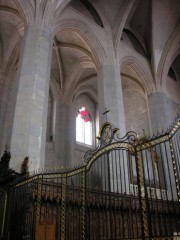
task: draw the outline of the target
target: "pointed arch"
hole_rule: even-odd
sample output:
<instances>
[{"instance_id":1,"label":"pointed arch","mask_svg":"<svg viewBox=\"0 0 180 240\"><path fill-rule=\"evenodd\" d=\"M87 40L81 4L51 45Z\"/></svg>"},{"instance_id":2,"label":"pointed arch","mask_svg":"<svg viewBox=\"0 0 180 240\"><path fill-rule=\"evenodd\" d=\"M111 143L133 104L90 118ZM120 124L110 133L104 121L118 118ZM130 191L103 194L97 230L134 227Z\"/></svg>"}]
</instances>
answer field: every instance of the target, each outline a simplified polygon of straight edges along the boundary
<instances>
[{"instance_id":1,"label":"pointed arch","mask_svg":"<svg viewBox=\"0 0 180 240\"><path fill-rule=\"evenodd\" d=\"M98 95L96 90L91 86L87 85L88 86L81 86L75 93L73 97L73 101L77 101L76 100L80 94L85 94L89 95L92 100L97 103L98 101Z\"/></svg>"},{"instance_id":2,"label":"pointed arch","mask_svg":"<svg viewBox=\"0 0 180 240\"><path fill-rule=\"evenodd\" d=\"M97 24L103 28L103 26L104 28L103 23L98 13L94 7L91 3L85 0L80 0L82 3L87 9L89 11L96 22Z\"/></svg>"},{"instance_id":3,"label":"pointed arch","mask_svg":"<svg viewBox=\"0 0 180 240\"><path fill-rule=\"evenodd\" d=\"M135 0L130 0L127 5L127 6L123 7L126 8L124 12L122 11L121 17L119 22L120 22L122 23L118 25L118 21L116 21L117 23L115 26L115 34L116 32L115 41L115 51L117 55L117 56L119 60L119 51L118 51L120 43L120 40L124 26L127 19L135 3ZM119 16L115 17L118 18L119 18Z\"/></svg>"},{"instance_id":4,"label":"pointed arch","mask_svg":"<svg viewBox=\"0 0 180 240\"><path fill-rule=\"evenodd\" d=\"M94 34L88 26L80 20L71 19L67 19L65 20L61 20L57 22L56 22L54 30L54 35L58 32L64 30L72 30L78 33L87 44L91 50L92 54L92 55L94 58L94 62L97 67L97 68L105 61L106 57L106 53L104 48L97 37Z\"/></svg>"},{"instance_id":5,"label":"pointed arch","mask_svg":"<svg viewBox=\"0 0 180 240\"><path fill-rule=\"evenodd\" d=\"M139 84L147 95L148 95L155 90L155 86L151 74L150 76L150 72L149 68L139 61L138 62L137 58L130 56L128 56L124 58L120 61L120 68L122 69L123 66L128 65L130 66L133 71L137 74L138 78L136 79L136 83Z\"/></svg>"},{"instance_id":6,"label":"pointed arch","mask_svg":"<svg viewBox=\"0 0 180 240\"><path fill-rule=\"evenodd\" d=\"M95 144L94 137L95 139L96 125L96 105L93 98L90 90L88 89L81 89L73 100L74 109L73 111L75 115L76 127L75 125L76 131L76 143L78 143L91 146ZM77 136L79 132L81 136Z\"/></svg>"},{"instance_id":7,"label":"pointed arch","mask_svg":"<svg viewBox=\"0 0 180 240\"><path fill-rule=\"evenodd\" d=\"M66 81L67 83L65 87L64 95L64 99L69 99L69 101L72 101L73 94L72 94L74 91L78 81L80 77L83 73L85 68L91 67L95 67L93 62L88 58L84 58L80 61L74 64L73 68L70 75L67 77ZM71 96L71 98L68 97Z\"/></svg>"},{"instance_id":8,"label":"pointed arch","mask_svg":"<svg viewBox=\"0 0 180 240\"><path fill-rule=\"evenodd\" d=\"M23 20L26 27L27 27L28 23L33 21L34 19L34 9L35 7L30 0L25 1L23 0L15 0L15 2L18 8Z\"/></svg>"},{"instance_id":9,"label":"pointed arch","mask_svg":"<svg viewBox=\"0 0 180 240\"><path fill-rule=\"evenodd\" d=\"M90 114L88 109L85 105L81 105L83 106L78 109L78 110L76 118L76 142L81 144L88 145L92 146L92 122Z\"/></svg>"},{"instance_id":10,"label":"pointed arch","mask_svg":"<svg viewBox=\"0 0 180 240\"><path fill-rule=\"evenodd\" d=\"M0 6L0 12L4 12L8 14L10 14L20 19L21 19L21 17L19 13L19 12L12 8L5 6Z\"/></svg>"},{"instance_id":11,"label":"pointed arch","mask_svg":"<svg viewBox=\"0 0 180 240\"><path fill-rule=\"evenodd\" d=\"M165 85L168 74L169 69L172 63L176 57L180 52L180 45L179 47L180 41L179 43L180 35L180 24L173 33L166 44L166 45L162 54L160 60L157 71L157 84L161 89L165 90Z\"/></svg>"}]
</instances>

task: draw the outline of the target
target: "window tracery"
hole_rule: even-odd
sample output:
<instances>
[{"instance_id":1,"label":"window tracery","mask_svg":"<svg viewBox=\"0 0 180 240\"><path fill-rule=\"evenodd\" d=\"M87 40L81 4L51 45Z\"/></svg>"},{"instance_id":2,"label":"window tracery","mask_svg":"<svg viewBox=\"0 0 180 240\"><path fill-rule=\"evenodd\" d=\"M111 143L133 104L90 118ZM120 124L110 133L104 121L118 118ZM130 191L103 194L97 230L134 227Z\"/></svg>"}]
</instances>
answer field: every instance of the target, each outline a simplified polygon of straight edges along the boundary
<instances>
[{"instance_id":1,"label":"window tracery","mask_svg":"<svg viewBox=\"0 0 180 240\"><path fill-rule=\"evenodd\" d=\"M76 142L87 145L92 145L92 121L89 112L87 108L83 106L78 111L76 118Z\"/></svg>"}]
</instances>

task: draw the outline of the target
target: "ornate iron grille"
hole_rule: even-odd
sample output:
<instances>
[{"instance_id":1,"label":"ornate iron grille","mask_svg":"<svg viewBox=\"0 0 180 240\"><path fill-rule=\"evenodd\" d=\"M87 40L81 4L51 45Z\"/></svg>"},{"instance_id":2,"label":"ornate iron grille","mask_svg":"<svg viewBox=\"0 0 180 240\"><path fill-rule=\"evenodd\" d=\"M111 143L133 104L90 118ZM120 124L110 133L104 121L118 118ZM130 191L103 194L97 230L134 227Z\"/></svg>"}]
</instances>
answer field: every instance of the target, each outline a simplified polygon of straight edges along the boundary
<instances>
[{"instance_id":1,"label":"ornate iron grille","mask_svg":"<svg viewBox=\"0 0 180 240\"><path fill-rule=\"evenodd\" d=\"M180 236L180 141L180 118L177 118L175 123L165 132L149 138L145 136L141 139L133 132L128 132L124 138L119 138L117 131L110 123L105 123L102 127L99 138L99 144L96 150L86 152L83 165L67 170L61 170L55 169L50 172L39 173L35 175L17 179L16 182L12 182L9 188L0 192L1 204L0 220L1 226L1 239L16 240L24 239L28 240L83 239L96 239L100 240L109 239L175 239L175 237Z\"/></svg>"}]
</instances>

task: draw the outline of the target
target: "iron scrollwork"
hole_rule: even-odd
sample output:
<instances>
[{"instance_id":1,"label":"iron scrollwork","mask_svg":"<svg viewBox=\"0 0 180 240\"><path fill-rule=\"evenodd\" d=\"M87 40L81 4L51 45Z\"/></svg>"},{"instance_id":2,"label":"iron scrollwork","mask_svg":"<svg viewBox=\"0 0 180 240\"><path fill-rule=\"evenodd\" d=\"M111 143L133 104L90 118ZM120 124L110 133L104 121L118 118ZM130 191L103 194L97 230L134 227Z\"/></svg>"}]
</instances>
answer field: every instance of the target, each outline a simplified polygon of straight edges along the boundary
<instances>
[{"instance_id":1,"label":"iron scrollwork","mask_svg":"<svg viewBox=\"0 0 180 240\"><path fill-rule=\"evenodd\" d=\"M113 128L112 124L108 122L104 123L100 130L100 131L97 138L98 140L98 147L94 150L90 150L86 152L84 156L85 162L89 160L98 150L107 145L111 144L112 140L113 141L115 133L120 129L116 128Z\"/></svg>"},{"instance_id":2,"label":"iron scrollwork","mask_svg":"<svg viewBox=\"0 0 180 240\"><path fill-rule=\"evenodd\" d=\"M135 146L138 142L138 137L136 133L132 131L128 132L124 137L120 138L118 133L119 129L114 127L111 123L107 122L106 123L105 122L101 128L101 129L97 138L99 142L98 145L98 147L94 150L90 150L85 153L84 158L85 162L88 162L94 155L96 153L101 149L111 145L113 143L117 142L124 143L128 143L132 146ZM110 146L109 149L111 148ZM113 146L112 147L113 149Z\"/></svg>"}]
</instances>

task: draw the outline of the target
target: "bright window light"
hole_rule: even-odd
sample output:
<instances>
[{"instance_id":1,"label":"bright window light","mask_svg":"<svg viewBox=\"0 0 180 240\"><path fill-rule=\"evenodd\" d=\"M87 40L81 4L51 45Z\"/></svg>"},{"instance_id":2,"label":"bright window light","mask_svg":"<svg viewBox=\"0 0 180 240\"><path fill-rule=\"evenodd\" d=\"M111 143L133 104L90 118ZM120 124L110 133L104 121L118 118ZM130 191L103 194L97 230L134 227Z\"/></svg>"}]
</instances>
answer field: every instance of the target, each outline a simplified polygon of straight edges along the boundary
<instances>
[{"instance_id":1,"label":"bright window light","mask_svg":"<svg viewBox=\"0 0 180 240\"><path fill-rule=\"evenodd\" d=\"M89 113L89 112L85 107L81 107L83 108L79 109L76 119L76 142L77 142L88 145L92 145L92 124L91 119Z\"/></svg>"}]
</instances>

